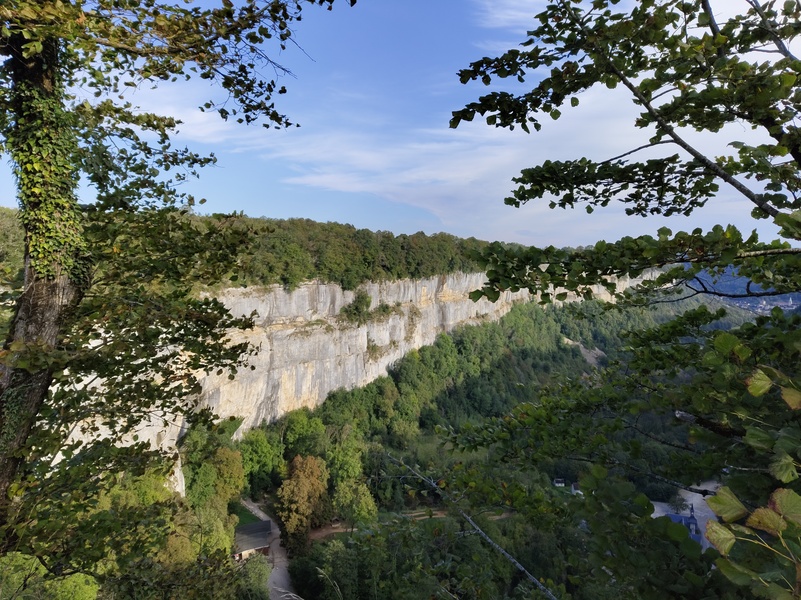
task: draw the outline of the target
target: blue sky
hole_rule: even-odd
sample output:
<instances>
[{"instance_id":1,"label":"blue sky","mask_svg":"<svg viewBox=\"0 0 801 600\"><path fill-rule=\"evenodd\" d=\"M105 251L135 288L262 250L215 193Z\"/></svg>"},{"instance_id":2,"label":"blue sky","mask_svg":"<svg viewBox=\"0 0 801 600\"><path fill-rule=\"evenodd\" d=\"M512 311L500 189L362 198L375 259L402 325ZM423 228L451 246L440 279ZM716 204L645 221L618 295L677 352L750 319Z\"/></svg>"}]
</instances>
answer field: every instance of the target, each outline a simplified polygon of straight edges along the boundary
<instances>
[{"instance_id":1,"label":"blue sky","mask_svg":"<svg viewBox=\"0 0 801 600\"><path fill-rule=\"evenodd\" d=\"M726 188L713 204L689 219L627 218L620 209L600 210L589 216L582 210L549 210L546 202L515 209L502 204L520 170L545 159L610 158L644 142L648 135L630 127L636 110L622 91L597 90L583 95L579 109L566 109L560 122L547 122L542 132L532 134L491 128L479 120L452 130L447 127L451 113L487 90L480 84L462 86L455 73L480 57L497 54L521 42L543 0L360 0L354 8L341 1L330 12L310 6L295 29L298 45L273 58L295 74L283 79L289 93L276 98L279 109L302 126L282 131L239 126L193 110L209 93L203 82L160 87L157 91L138 91L132 99L143 107L177 115L183 122L176 140L200 152L215 152L218 165L204 170L199 181L186 184L189 191L208 200L200 212L243 211L250 216L297 217L351 223L358 227L404 233L445 231L459 236L533 244L580 245L655 231L664 224L676 230L733 222L749 231L756 225L748 216L751 207ZM0 165L0 205L14 206L13 184L7 163ZM719 140L698 140L699 145L713 152L720 149ZM764 237L774 237L774 229L768 224L759 229ZM743 0L717 0L729 5Z\"/></svg>"}]
</instances>

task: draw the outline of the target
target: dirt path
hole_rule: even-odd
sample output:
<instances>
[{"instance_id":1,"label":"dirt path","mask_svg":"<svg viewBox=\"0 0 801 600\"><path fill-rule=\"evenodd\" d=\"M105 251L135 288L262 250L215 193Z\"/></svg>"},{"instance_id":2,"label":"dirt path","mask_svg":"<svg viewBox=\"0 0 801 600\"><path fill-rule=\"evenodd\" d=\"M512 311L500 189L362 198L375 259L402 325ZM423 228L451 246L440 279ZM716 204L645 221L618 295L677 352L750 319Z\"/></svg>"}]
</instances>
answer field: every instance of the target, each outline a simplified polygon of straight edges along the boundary
<instances>
[{"instance_id":1,"label":"dirt path","mask_svg":"<svg viewBox=\"0 0 801 600\"><path fill-rule=\"evenodd\" d=\"M314 540L319 540L338 533L349 533L350 531L345 524L339 523L333 524L313 529L309 535L309 539ZM448 513L443 510L432 511L424 510L420 510L408 513L402 513L398 515L417 521L429 518L444 518ZM505 512L501 514L493 515L487 517L491 520L497 520L511 516L512 512ZM355 529L352 531L359 531Z\"/></svg>"},{"instance_id":2,"label":"dirt path","mask_svg":"<svg viewBox=\"0 0 801 600\"><path fill-rule=\"evenodd\" d=\"M261 509L256 503L249 499L245 499L241 499L241 504L250 512L255 516L262 521L270 520L270 517L264 512Z\"/></svg>"},{"instance_id":3,"label":"dirt path","mask_svg":"<svg viewBox=\"0 0 801 600\"><path fill-rule=\"evenodd\" d=\"M275 520L270 518L259 506L249 499L242 499L241 503L255 516L263 521L272 520L272 529L268 538L269 548L269 557L272 567L271 573L268 582L270 600L289 600L297 597L294 593L288 571L288 557L285 549L280 543L280 531Z\"/></svg>"}]
</instances>

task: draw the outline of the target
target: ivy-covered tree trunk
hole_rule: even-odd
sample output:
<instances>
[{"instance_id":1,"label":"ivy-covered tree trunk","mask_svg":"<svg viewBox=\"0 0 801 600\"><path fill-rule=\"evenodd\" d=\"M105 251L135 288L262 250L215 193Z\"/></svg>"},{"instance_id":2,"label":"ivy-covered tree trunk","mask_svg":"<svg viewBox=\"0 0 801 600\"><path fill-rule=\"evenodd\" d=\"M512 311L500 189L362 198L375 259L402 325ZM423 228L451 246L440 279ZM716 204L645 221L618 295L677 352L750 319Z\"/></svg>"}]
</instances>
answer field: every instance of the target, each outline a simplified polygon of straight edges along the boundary
<instances>
[{"instance_id":1,"label":"ivy-covered tree trunk","mask_svg":"<svg viewBox=\"0 0 801 600\"><path fill-rule=\"evenodd\" d=\"M62 50L56 39L44 39L40 52L30 55L22 35L4 39L3 51L8 57L6 66L11 79L12 115L7 119L8 130L4 132L16 175L21 218L25 231L24 288L17 301L15 312L3 349L0 366L0 528L5 523L14 494L10 487L18 475L26 454L25 449L52 380L55 364L54 350L58 347L65 320L81 299L89 280L80 213L75 194L78 178L75 168L77 142L70 115L64 108L65 92L60 73Z\"/></svg>"}]
</instances>

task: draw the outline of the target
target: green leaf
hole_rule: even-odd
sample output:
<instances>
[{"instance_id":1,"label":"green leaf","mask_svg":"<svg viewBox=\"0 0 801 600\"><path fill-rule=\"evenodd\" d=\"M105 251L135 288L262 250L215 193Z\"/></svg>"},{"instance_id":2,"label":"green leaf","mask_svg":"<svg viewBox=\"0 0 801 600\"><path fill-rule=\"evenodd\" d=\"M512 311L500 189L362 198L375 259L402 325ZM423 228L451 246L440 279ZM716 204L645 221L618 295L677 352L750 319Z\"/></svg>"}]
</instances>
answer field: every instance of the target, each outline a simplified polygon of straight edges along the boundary
<instances>
[{"instance_id":1,"label":"green leaf","mask_svg":"<svg viewBox=\"0 0 801 600\"><path fill-rule=\"evenodd\" d=\"M747 526L767 532L773 535L777 535L787 528L787 524L781 516L776 512L768 508L760 507L755 510L749 517L746 523Z\"/></svg>"},{"instance_id":2,"label":"green leaf","mask_svg":"<svg viewBox=\"0 0 801 600\"><path fill-rule=\"evenodd\" d=\"M719 570L731 581L737 585L743 586L748 585L754 581L758 580L757 574L753 571L750 570L727 559L718 559L715 563Z\"/></svg>"},{"instance_id":3,"label":"green leaf","mask_svg":"<svg viewBox=\"0 0 801 600\"><path fill-rule=\"evenodd\" d=\"M771 496L769 506L775 511L787 520L797 525L801 526L801 497L795 492L789 489L779 488Z\"/></svg>"},{"instance_id":4,"label":"green leaf","mask_svg":"<svg viewBox=\"0 0 801 600\"><path fill-rule=\"evenodd\" d=\"M743 504L739 501L730 488L724 486L719 489L715 496L707 499L707 504L713 512L727 522L736 521L748 514L748 511Z\"/></svg>"},{"instance_id":5,"label":"green leaf","mask_svg":"<svg viewBox=\"0 0 801 600\"><path fill-rule=\"evenodd\" d=\"M769 391L773 384L771 380L761 369L757 369L747 381L747 389L750 394L756 397L760 397Z\"/></svg>"},{"instance_id":6,"label":"green leaf","mask_svg":"<svg viewBox=\"0 0 801 600\"><path fill-rule=\"evenodd\" d=\"M787 483L799 478L795 463L792 457L784 451L780 450L775 455L769 466L770 473L777 479L783 483Z\"/></svg>"},{"instance_id":7,"label":"green leaf","mask_svg":"<svg viewBox=\"0 0 801 600\"><path fill-rule=\"evenodd\" d=\"M780 388L781 390L781 394L783 399L791 409L796 410L801 409L801 391L791 387L784 387L784 386Z\"/></svg>"},{"instance_id":8,"label":"green leaf","mask_svg":"<svg viewBox=\"0 0 801 600\"><path fill-rule=\"evenodd\" d=\"M675 523L671 521L667 526L667 532L668 538L674 541L679 542L683 540L689 536L689 530L685 526L680 523Z\"/></svg>"},{"instance_id":9,"label":"green leaf","mask_svg":"<svg viewBox=\"0 0 801 600\"><path fill-rule=\"evenodd\" d=\"M735 535L726 527L716 521L711 520L707 522L706 537L709 542L724 556L728 555L736 540Z\"/></svg>"},{"instance_id":10,"label":"green leaf","mask_svg":"<svg viewBox=\"0 0 801 600\"><path fill-rule=\"evenodd\" d=\"M775 442L774 437L768 432L760 428L754 427L746 429L746 433L744 440L748 445L758 450L767 451L772 450Z\"/></svg>"},{"instance_id":11,"label":"green leaf","mask_svg":"<svg viewBox=\"0 0 801 600\"><path fill-rule=\"evenodd\" d=\"M737 337L730 333L726 332L717 336L714 341L714 346L716 350L722 354L727 355L733 351L740 343L740 341Z\"/></svg>"},{"instance_id":12,"label":"green leaf","mask_svg":"<svg viewBox=\"0 0 801 600\"><path fill-rule=\"evenodd\" d=\"M761 586L757 588L762 596L774 600L797 600L797 596L795 596L788 590L775 583L764 583L773 580L778 581L784 579L784 573L780 571L772 571L757 574L758 581L760 581Z\"/></svg>"}]
</instances>

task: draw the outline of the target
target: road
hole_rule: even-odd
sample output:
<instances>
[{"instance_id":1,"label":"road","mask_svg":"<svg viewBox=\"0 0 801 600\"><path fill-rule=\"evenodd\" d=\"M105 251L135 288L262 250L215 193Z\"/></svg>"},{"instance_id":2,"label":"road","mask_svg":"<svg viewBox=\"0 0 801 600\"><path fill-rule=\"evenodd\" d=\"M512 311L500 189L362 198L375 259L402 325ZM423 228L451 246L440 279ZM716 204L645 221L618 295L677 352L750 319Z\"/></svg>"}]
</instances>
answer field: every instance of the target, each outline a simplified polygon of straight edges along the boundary
<instances>
[{"instance_id":1,"label":"road","mask_svg":"<svg viewBox=\"0 0 801 600\"><path fill-rule=\"evenodd\" d=\"M275 519L271 519L261 508L249 499L242 499L241 503L255 516L261 520L271 520L273 525L268 539L270 551L270 560L272 568L268 583L270 600L297 600L300 598L293 592L288 570L288 557L285 549L280 543L280 532Z\"/></svg>"}]
</instances>

